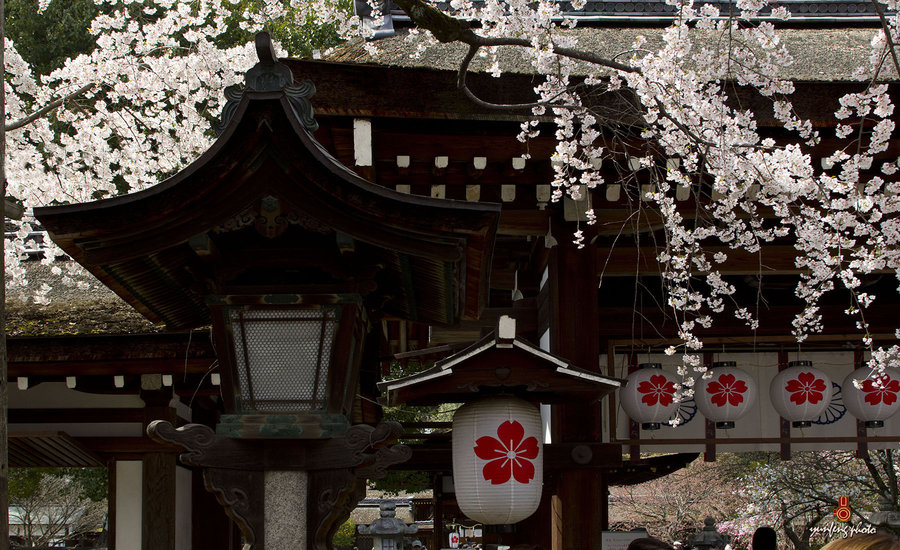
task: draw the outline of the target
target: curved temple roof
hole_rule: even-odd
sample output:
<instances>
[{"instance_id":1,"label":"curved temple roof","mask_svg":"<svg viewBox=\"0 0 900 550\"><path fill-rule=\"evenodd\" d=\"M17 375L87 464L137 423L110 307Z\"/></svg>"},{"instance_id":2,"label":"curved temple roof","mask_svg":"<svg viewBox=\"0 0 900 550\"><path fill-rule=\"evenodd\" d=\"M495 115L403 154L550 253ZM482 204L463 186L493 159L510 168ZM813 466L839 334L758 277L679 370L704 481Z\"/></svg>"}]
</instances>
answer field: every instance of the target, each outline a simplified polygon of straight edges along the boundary
<instances>
[{"instance_id":1,"label":"curved temple roof","mask_svg":"<svg viewBox=\"0 0 900 550\"><path fill-rule=\"evenodd\" d=\"M371 309L401 318L443 325L478 316L485 302L500 205L449 201L404 195L369 183L339 163L313 138L311 111L303 112L315 88L309 83L272 85L272 80L287 74L284 66L266 57L267 36L257 42L263 61L248 73L248 86L225 111L230 117L221 136L205 154L177 175L145 191L90 203L36 209L35 214L59 246L152 321L165 323L172 330L209 324L208 301L239 295L245 304L251 295L265 304L266 296L310 294L339 296L349 294L362 296Z\"/></svg>"}]
</instances>

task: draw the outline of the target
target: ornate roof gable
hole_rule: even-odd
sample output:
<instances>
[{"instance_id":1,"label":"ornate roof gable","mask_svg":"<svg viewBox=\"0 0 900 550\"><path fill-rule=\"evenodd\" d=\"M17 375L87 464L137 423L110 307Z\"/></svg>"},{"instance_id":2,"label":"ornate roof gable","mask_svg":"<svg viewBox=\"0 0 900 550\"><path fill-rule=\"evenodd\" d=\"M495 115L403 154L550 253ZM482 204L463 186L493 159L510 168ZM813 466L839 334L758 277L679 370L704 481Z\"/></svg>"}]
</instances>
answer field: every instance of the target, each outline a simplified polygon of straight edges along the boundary
<instances>
[{"instance_id":1,"label":"ornate roof gable","mask_svg":"<svg viewBox=\"0 0 900 550\"><path fill-rule=\"evenodd\" d=\"M446 326L478 315L486 300L490 264L500 205L451 201L404 195L372 184L340 164L311 135L315 126L308 100L315 88L307 82L295 87L288 68L274 60L267 35L256 40L261 60L248 74L247 87L236 98L221 136L205 154L177 175L149 189L129 195L94 202L36 209L35 214L59 246L152 321L164 323L173 330L207 325L210 320L207 303L234 300L241 303L260 303L298 293L361 296L372 312Z\"/></svg>"}]
</instances>

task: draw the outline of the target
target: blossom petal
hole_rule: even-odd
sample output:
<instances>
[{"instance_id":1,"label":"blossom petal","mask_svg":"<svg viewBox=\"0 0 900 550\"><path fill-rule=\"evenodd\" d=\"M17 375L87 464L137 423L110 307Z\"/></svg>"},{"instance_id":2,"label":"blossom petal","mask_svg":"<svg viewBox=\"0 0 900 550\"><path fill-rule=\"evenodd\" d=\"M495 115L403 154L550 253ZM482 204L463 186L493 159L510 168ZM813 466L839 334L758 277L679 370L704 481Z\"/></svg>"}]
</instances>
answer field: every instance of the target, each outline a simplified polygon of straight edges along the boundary
<instances>
[{"instance_id":1,"label":"blossom petal","mask_svg":"<svg viewBox=\"0 0 900 550\"><path fill-rule=\"evenodd\" d=\"M501 444L505 445L507 450L511 450L517 448L524 436L524 428L518 421L505 421L497 428L497 435Z\"/></svg>"},{"instance_id":2,"label":"blossom petal","mask_svg":"<svg viewBox=\"0 0 900 550\"><path fill-rule=\"evenodd\" d=\"M865 402L873 406L881 403L882 399L882 392L874 391L874 390L866 393ZM885 399L886 405L891 403L887 403L887 399Z\"/></svg>"},{"instance_id":3,"label":"blossom petal","mask_svg":"<svg viewBox=\"0 0 900 550\"><path fill-rule=\"evenodd\" d=\"M512 467L511 467L509 458L503 458L488 462L483 468L483 475L485 480L489 480L492 485L504 484L510 480Z\"/></svg>"},{"instance_id":4,"label":"blossom petal","mask_svg":"<svg viewBox=\"0 0 900 550\"><path fill-rule=\"evenodd\" d=\"M527 460L522 460L517 458L512 461L512 474L516 481L523 484L527 484L534 478L535 472L534 464Z\"/></svg>"},{"instance_id":5,"label":"blossom petal","mask_svg":"<svg viewBox=\"0 0 900 550\"><path fill-rule=\"evenodd\" d=\"M532 436L524 440L515 450L518 459L534 459L537 457L539 450L536 438Z\"/></svg>"},{"instance_id":6,"label":"blossom petal","mask_svg":"<svg viewBox=\"0 0 900 550\"><path fill-rule=\"evenodd\" d=\"M501 442L494 438L489 436L484 436L477 439L474 451L477 457L486 460L490 460L507 456L508 449L504 448Z\"/></svg>"}]
</instances>

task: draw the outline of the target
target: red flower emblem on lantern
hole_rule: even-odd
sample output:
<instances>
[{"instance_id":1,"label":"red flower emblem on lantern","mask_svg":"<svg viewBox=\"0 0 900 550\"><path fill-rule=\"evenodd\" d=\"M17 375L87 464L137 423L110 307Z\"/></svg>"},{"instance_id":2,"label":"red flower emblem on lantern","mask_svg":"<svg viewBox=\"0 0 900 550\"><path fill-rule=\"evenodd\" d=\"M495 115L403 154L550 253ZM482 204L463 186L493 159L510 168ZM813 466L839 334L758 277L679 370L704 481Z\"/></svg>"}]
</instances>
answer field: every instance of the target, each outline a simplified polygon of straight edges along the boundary
<instances>
[{"instance_id":1,"label":"red flower emblem on lantern","mask_svg":"<svg viewBox=\"0 0 900 550\"><path fill-rule=\"evenodd\" d=\"M878 384L872 379L867 379L862 382L860 389L866 394L865 401L871 405L876 405L883 402L886 405L890 405L897 401L900 390L900 381L890 378L886 373L878 377Z\"/></svg>"},{"instance_id":2,"label":"red flower emblem on lantern","mask_svg":"<svg viewBox=\"0 0 900 550\"><path fill-rule=\"evenodd\" d=\"M796 379L789 380L785 387L786 391L791 394L790 400L798 405L808 401L811 404L816 404L824 398L824 393L827 389L825 381L816 377L814 373L810 372L801 372Z\"/></svg>"},{"instance_id":3,"label":"red flower emblem on lantern","mask_svg":"<svg viewBox=\"0 0 900 550\"><path fill-rule=\"evenodd\" d=\"M490 480L492 485L504 484L512 478L521 483L527 484L534 478L535 470L531 460L537 458L539 450L536 438L532 436L524 439L524 429L518 421L505 421L497 428L497 438L484 436L477 439L474 449L476 457L489 461L483 468L483 475L485 480Z\"/></svg>"},{"instance_id":4,"label":"red flower emblem on lantern","mask_svg":"<svg viewBox=\"0 0 900 550\"><path fill-rule=\"evenodd\" d=\"M649 380L641 382L637 388L638 392L644 394L641 401L649 406L654 406L658 403L663 406L667 406L674 402L675 384L662 375L652 375Z\"/></svg>"},{"instance_id":5,"label":"red flower emblem on lantern","mask_svg":"<svg viewBox=\"0 0 900 550\"><path fill-rule=\"evenodd\" d=\"M733 406L738 406L744 399L742 394L748 390L747 384L741 380L737 380L733 374L721 374L718 379L710 382L706 388L706 392L712 395L711 402L720 407L729 404Z\"/></svg>"}]
</instances>

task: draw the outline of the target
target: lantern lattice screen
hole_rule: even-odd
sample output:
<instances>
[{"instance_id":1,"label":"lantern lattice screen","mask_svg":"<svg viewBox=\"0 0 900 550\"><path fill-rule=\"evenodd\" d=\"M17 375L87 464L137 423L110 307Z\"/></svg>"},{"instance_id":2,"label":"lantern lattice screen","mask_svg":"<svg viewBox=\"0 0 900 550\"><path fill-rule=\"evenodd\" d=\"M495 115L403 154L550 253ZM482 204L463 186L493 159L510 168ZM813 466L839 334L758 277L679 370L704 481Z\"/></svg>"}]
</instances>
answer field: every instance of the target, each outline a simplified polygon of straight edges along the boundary
<instances>
[{"instance_id":1,"label":"lantern lattice screen","mask_svg":"<svg viewBox=\"0 0 900 550\"><path fill-rule=\"evenodd\" d=\"M325 409L326 403L328 372L336 324L336 314L332 308L300 310L232 310L230 316L234 339L236 364L243 408L263 412L301 412Z\"/></svg>"}]
</instances>

